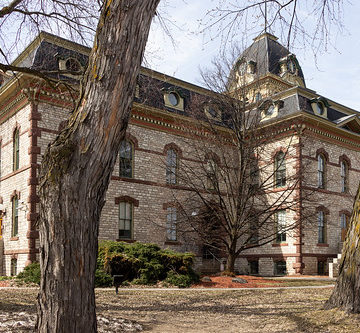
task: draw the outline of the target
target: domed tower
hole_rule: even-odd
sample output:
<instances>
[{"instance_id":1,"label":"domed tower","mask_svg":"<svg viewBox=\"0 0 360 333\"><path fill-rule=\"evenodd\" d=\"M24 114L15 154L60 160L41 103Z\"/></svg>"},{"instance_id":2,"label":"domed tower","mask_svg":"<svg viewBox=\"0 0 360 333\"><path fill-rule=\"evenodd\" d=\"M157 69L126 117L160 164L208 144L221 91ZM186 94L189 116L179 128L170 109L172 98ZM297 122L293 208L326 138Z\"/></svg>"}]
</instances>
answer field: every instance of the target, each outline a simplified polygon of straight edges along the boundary
<instances>
[{"instance_id":1,"label":"domed tower","mask_svg":"<svg viewBox=\"0 0 360 333\"><path fill-rule=\"evenodd\" d=\"M277 42L278 38L269 33L264 33L254 39L254 43L243 52L236 61L232 70L230 82L230 92L237 96L245 95L247 99L250 103L266 98L295 86L305 87L305 82L302 70L295 55L289 52L289 50Z\"/></svg>"}]
</instances>

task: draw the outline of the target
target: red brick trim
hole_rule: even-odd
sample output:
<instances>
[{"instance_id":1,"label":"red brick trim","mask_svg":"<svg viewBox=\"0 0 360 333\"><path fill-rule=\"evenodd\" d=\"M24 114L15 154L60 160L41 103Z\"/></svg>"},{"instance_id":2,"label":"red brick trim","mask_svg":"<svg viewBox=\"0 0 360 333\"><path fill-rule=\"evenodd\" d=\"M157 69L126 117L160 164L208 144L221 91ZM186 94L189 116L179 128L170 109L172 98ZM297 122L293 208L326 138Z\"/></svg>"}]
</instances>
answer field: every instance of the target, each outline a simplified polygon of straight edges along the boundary
<instances>
[{"instance_id":1,"label":"red brick trim","mask_svg":"<svg viewBox=\"0 0 360 333\"><path fill-rule=\"evenodd\" d=\"M329 215L330 213L329 209L322 205L321 205L317 207L316 208L316 212L318 212L322 211L326 214L324 215Z\"/></svg>"},{"instance_id":2,"label":"red brick trim","mask_svg":"<svg viewBox=\"0 0 360 333\"><path fill-rule=\"evenodd\" d=\"M282 147L280 147L276 148L272 153L271 158L272 163L275 163L276 157L280 152L284 153L285 155L284 159L286 160L287 156L288 158L288 153L286 148Z\"/></svg>"},{"instance_id":3,"label":"red brick trim","mask_svg":"<svg viewBox=\"0 0 360 333\"><path fill-rule=\"evenodd\" d=\"M126 196L115 197L115 204L120 204L120 202L127 202L132 203L135 207L139 207L139 200L133 198L129 196L124 195Z\"/></svg>"},{"instance_id":4,"label":"red brick trim","mask_svg":"<svg viewBox=\"0 0 360 333\"><path fill-rule=\"evenodd\" d=\"M217 165L220 165L220 159L218 155L216 153L212 152L207 152L205 155L204 162L202 162L206 164L209 160L213 160Z\"/></svg>"},{"instance_id":5,"label":"red brick trim","mask_svg":"<svg viewBox=\"0 0 360 333\"><path fill-rule=\"evenodd\" d=\"M178 241L172 241L168 240L163 243L166 245L182 245L182 243Z\"/></svg>"},{"instance_id":6,"label":"red brick trim","mask_svg":"<svg viewBox=\"0 0 360 333\"><path fill-rule=\"evenodd\" d=\"M30 146L28 150L28 153L30 157L30 174L27 182L29 186L29 195L27 199L29 209L27 214L28 228L26 235L28 242L28 246L30 251L26 262L26 266L35 261L36 261L36 240L39 236L39 233L36 229L37 220L39 215L37 211L37 204L40 200L37 194L37 187L38 183L37 170L38 155L42 152L38 144L38 138L41 137L41 130L38 126L38 123L41 119L41 115L38 109L38 104L32 102L30 106L31 109L29 117L30 125L29 137L30 139Z\"/></svg>"},{"instance_id":7,"label":"red brick trim","mask_svg":"<svg viewBox=\"0 0 360 333\"><path fill-rule=\"evenodd\" d=\"M19 239L19 237L17 236L13 237L12 238L11 236L10 241L18 241Z\"/></svg>"},{"instance_id":8,"label":"red brick trim","mask_svg":"<svg viewBox=\"0 0 360 333\"><path fill-rule=\"evenodd\" d=\"M340 166L342 161L346 163L349 171L351 168L351 162L349 156L348 158L345 154L341 154L343 155L339 156L339 166Z\"/></svg>"},{"instance_id":9,"label":"red brick trim","mask_svg":"<svg viewBox=\"0 0 360 333\"><path fill-rule=\"evenodd\" d=\"M352 194L340 192L336 192L328 190L315 187L309 186L303 186L302 188L306 190L317 191L315 192L320 192L333 195L336 195L349 198L353 198Z\"/></svg>"},{"instance_id":10,"label":"red brick trim","mask_svg":"<svg viewBox=\"0 0 360 333\"><path fill-rule=\"evenodd\" d=\"M329 244L325 243L319 243L315 245L318 247L329 247Z\"/></svg>"},{"instance_id":11,"label":"red brick trim","mask_svg":"<svg viewBox=\"0 0 360 333\"><path fill-rule=\"evenodd\" d=\"M166 202L168 203L163 203L163 210L167 210L165 209L172 207L178 208L179 206L180 205L176 202Z\"/></svg>"},{"instance_id":12,"label":"red brick trim","mask_svg":"<svg viewBox=\"0 0 360 333\"><path fill-rule=\"evenodd\" d=\"M20 131L21 127L19 123L17 122L15 122L15 124L12 129L12 141L14 140L14 136L16 131L18 131L19 135L20 138Z\"/></svg>"},{"instance_id":13,"label":"red brick trim","mask_svg":"<svg viewBox=\"0 0 360 333\"><path fill-rule=\"evenodd\" d=\"M18 200L20 199L20 192L16 190L14 190L10 196L10 200L11 202L16 195Z\"/></svg>"},{"instance_id":14,"label":"red brick trim","mask_svg":"<svg viewBox=\"0 0 360 333\"><path fill-rule=\"evenodd\" d=\"M239 255L239 258L242 258L254 260L262 258L277 258L275 259L282 258L284 259L289 258L296 258L300 256L300 254L296 253L283 253L279 254L249 254ZM304 257L312 257L331 258L336 258L338 254L329 254L309 253L302 253L301 256Z\"/></svg>"},{"instance_id":15,"label":"red brick trim","mask_svg":"<svg viewBox=\"0 0 360 333\"><path fill-rule=\"evenodd\" d=\"M125 136L124 140L125 139L133 144L134 148L134 149L138 149L138 147L139 147L137 138L133 135L129 133L126 133Z\"/></svg>"},{"instance_id":16,"label":"red brick trim","mask_svg":"<svg viewBox=\"0 0 360 333\"><path fill-rule=\"evenodd\" d=\"M288 243L274 243L273 242L272 247L279 247L288 246Z\"/></svg>"},{"instance_id":17,"label":"red brick trim","mask_svg":"<svg viewBox=\"0 0 360 333\"><path fill-rule=\"evenodd\" d=\"M15 171L14 171L7 175L1 178L0 177L0 181L6 180L7 179L11 177L24 171L25 171L31 167L32 166L26 166L24 167L23 167Z\"/></svg>"},{"instance_id":18,"label":"red brick trim","mask_svg":"<svg viewBox=\"0 0 360 333\"><path fill-rule=\"evenodd\" d=\"M327 163L329 162L329 155L324 148L319 148L318 150L317 148L316 155L316 160L318 157L318 155L322 155L324 156Z\"/></svg>"},{"instance_id":19,"label":"red brick trim","mask_svg":"<svg viewBox=\"0 0 360 333\"><path fill-rule=\"evenodd\" d=\"M177 153L178 157L182 158L182 152L181 148L174 143L169 143L165 145L163 151L163 155L167 156L166 155L168 150L172 149L173 150Z\"/></svg>"},{"instance_id":20,"label":"red brick trim","mask_svg":"<svg viewBox=\"0 0 360 333\"><path fill-rule=\"evenodd\" d=\"M339 211L339 216L341 216L343 214L349 217L351 216L351 212L350 212L347 210L343 210ZM1 204L1 200L0 198L0 202Z\"/></svg>"}]
</instances>

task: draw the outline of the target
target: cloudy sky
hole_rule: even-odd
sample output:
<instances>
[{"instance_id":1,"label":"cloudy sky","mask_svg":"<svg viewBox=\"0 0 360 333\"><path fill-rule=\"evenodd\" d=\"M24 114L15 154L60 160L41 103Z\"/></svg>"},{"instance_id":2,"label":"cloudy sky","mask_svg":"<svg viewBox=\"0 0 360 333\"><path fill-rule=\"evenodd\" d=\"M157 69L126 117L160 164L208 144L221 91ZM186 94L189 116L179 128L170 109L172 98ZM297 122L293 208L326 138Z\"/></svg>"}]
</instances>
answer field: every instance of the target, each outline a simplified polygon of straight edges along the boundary
<instances>
[{"instance_id":1,"label":"cloudy sky","mask_svg":"<svg viewBox=\"0 0 360 333\"><path fill-rule=\"evenodd\" d=\"M216 4L219 0L163 0L160 10L167 26L171 31L173 42L166 35L158 24L153 26L148 43L147 52L147 65L156 70L195 84L201 85L201 81L199 68L211 67L211 60L217 56L221 47L220 38L213 38L217 30L213 30L212 35L208 33L202 33L198 22L205 17L207 10ZM360 86L360 40L359 36L360 30L359 18L360 8L360 1L345 1L343 16L344 29L341 33L335 28L330 38L332 45L328 45L327 49L317 53L316 59L309 47L304 48L301 43L295 43L290 50L296 54L304 73L307 87L328 98L342 104L360 111L360 100L359 96ZM250 45L254 36L250 34L244 38L239 38L240 48ZM304 25L311 24L311 15L304 13ZM255 22L261 27L262 22Z\"/></svg>"}]
</instances>

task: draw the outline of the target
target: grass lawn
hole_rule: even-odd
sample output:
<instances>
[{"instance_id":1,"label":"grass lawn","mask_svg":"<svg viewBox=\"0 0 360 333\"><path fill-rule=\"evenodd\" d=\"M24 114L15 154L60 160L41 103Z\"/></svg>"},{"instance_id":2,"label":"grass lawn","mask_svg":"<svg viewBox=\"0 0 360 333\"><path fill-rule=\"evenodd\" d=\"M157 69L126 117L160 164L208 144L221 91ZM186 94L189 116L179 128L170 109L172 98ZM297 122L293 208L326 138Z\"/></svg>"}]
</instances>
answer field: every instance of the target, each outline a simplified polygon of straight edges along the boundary
<instances>
[{"instance_id":1,"label":"grass lawn","mask_svg":"<svg viewBox=\"0 0 360 333\"><path fill-rule=\"evenodd\" d=\"M282 332L342 332L360 332L360 315L349 314L336 310L323 310L323 305L331 293L331 288L323 289L289 289L267 290L248 290L244 289L234 290L195 289L179 290L148 290L120 289L117 296L113 290L96 290L98 315L106 319L123 318L131 320L141 324L144 332L159 332L163 333L190 332ZM0 289L0 316L6 314L13 317L16 313L23 312L29 313L35 316L35 309L36 290ZM113 327L108 330L101 330L101 332L123 332Z\"/></svg>"}]
</instances>

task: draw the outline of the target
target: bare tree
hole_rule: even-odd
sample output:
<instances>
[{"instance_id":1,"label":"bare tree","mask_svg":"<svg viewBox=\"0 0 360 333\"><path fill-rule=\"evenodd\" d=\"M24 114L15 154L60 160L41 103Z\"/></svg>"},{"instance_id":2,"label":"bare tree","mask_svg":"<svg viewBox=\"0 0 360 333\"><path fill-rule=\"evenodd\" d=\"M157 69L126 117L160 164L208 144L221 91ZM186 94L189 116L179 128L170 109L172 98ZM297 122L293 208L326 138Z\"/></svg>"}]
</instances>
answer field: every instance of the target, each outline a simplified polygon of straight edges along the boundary
<instances>
[{"instance_id":1,"label":"bare tree","mask_svg":"<svg viewBox=\"0 0 360 333\"><path fill-rule=\"evenodd\" d=\"M235 70L226 71L221 63L216 63L214 72L203 74L204 81L213 92L206 96L194 96L192 100L190 116L196 119L196 133L204 133L192 141L184 140L184 150L198 162L180 161L178 173L180 184L189 189L186 193L174 194L181 216L177 227L182 231L196 236L208 249L222 253L227 259L226 270L233 274L235 267L235 261L243 251L262 246L272 242L284 242L287 234L297 234L308 218L303 215L301 220L294 217L301 209L305 202L309 208L312 194L299 191L303 176L301 168L297 167L299 163L296 149L302 129L296 124L290 123L280 124L285 128L290 128L282 138L272 137L269 133L276 130L277 125L269 123L268 113L282 108L283 101L270 99L260 100L249 97L249 90L243 87L238 87L239 81Z\"/></svg>"},{"instance_id":2,"label":"bare tree","mask_svg":"<svg viewBox=\"0 0 360 333\"><path fill-rule=\"evenodd\" d=\"M201 31L208 34L210 38L221 38L223 45L232 44L241 42L240 38L246 39L250 36L256 36L264 32L276 33L288 48L293 45L295 40L299 46L299 42L309 50L309 45L315 57L320 51L327 50L328 46L332 45L332 37L334 33L344 30L343 8L344 0L325 0L321 1L303 0L267 0L245 1L235 1L229 2L225 0L218 0L217 5L213 8L209 9L204 18L200 21Z\"/></svg>"},{"instance_id":3,"label":"bare tree","mask_svg":"<svg viewBox=\"0 0 360 333\"><path fill-rule=\"evenodd\" d=\"M116 0L103 3L88 67L82 81L79 100L64 130L48 148L42 161L40 181L40 259L42 275L38 303L37 331L42 332L97 332L95 308L94 279L97 251L97 241L100 213L104 203L104 199L121 140L127 126L136 82L151 22L159 0L134 1ZM0 17L3 23L12 19L17 15L21 15L21 25L37 20L35 26L44 19L54 17L73 31L82 29L83 16L88 12L89 3L85 1L36 1L14 0L0 10ZM22 70L7 67L7 56L2 48L4 62L2 70ZM59 11L52 13L53 6L61 7ZM65 11L65 7L70 11L74 9L75 15Z\"/></svg>"}]
</instances>

